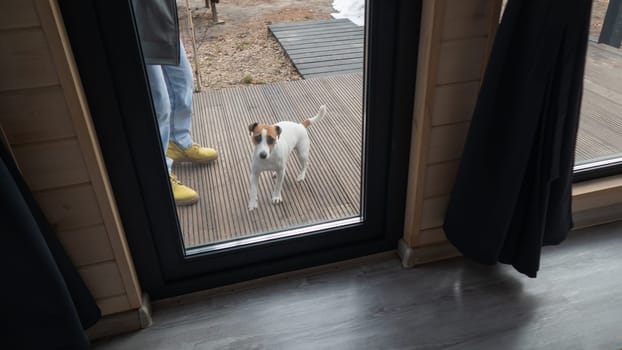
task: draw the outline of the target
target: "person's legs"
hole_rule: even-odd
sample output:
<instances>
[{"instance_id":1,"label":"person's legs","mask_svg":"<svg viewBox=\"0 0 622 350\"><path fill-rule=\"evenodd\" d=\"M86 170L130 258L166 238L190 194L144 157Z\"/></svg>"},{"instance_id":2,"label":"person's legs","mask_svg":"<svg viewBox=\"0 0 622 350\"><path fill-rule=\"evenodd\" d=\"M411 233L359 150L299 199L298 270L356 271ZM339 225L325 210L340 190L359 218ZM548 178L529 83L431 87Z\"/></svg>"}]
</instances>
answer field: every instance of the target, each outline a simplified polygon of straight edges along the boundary
<instances>
[{"instance_id":1,"label":"person's legs","mask_svg":"<svg viewBox=\"0 0 622 350\"><path fill-rule=\"evenodd\" d=\"M146 65L146 69L156 115L163 149L166 153L170 137L171 131L170 119L171 121L171 106L169 97L168 88L166 83L162 66L158 65ZM169 173L171 172L172 161L173 160L167 157L166 160Z\"/></svg>"},{"instance_id":2,"label":"person's legs","mask_svg":"<svg viewBox=\"0 0 622 350\"><path fill-rule=\"evenodd\" d=\"M168 146L171 133L171 105L169 95L169 91L165 79L162 66L156 65L146 65L146 69L159 129L162 145L162 149L166 152ZM188 205L198 202L198 194L190 188L184 185L172 174L171 169L173 160L165 155L168 170L174 199L176 204L181 205Z\"/></svg>"},{"instance_id":3,"label":"person's legs","mask_svg":"<svg viewBox=\"0 0 622 350\"><path fill-rule=\"evenodd\" d=\"M170 139L183 149L190 147L193 142L190 132L191 128L192 108L193 80L192 71L184 47L180 43L180 64L176 66L172 65L163 65L162 68L169 95L171 109L170 128Z\"/></svg>"},{"instance_id":4,"label":"person's legs","mask_svg":"<svg viewBox=\"0 0 622 350\"><path fill-rule=\"evenodd\" d=\"M200 146L194 142L191 135L192 119L192 111L193 79L191 67L186 54L183 44L180 43L180 64L176 66L169 65L163 66L163 74L167 85L171 107L170 130L170 142L167 153L167 156L177 162L187 162L204 163L213 160L217 158L217 152L213 149Z\"/></svg>"}]
</instances>

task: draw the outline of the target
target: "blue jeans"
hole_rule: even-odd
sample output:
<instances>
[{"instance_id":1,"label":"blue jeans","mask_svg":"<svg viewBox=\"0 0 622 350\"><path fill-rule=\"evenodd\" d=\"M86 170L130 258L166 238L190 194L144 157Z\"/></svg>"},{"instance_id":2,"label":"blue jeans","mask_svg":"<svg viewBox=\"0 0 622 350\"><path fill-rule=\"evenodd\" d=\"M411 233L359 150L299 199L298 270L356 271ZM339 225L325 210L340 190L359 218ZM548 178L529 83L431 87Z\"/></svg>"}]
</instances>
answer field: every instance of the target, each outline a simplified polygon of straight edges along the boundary
<instances>
[{"instance_id":1,"label":"blue jeans","mask_svg":"<svg viewBox=\"0 0 622 350\"><path fill-rule=\"evenodd\" d=\"M168 146L169 140L175 143L183 149L190 147L193 142L190 132L191 127L192 107L193 81L192 71L184 47L180 44L180 64L176 66L170 65L146 65L146 69L151 90L154 105L158 122L162 146L165 154ZM173 160L165 156L167 167L170 173Z\"/></svg>"}]
</instances>

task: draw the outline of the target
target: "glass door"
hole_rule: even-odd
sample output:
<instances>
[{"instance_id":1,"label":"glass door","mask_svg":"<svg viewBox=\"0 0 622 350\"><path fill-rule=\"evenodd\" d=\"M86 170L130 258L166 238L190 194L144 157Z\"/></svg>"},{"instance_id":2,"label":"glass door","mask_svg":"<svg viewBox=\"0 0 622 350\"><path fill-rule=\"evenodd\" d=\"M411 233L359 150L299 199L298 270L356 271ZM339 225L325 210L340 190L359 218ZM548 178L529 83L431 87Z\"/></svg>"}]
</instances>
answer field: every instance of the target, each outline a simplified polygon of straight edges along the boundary
<instances>
[{"instance_id":1,"label":"glass door","mask_svg":"<svg viewBox=\"0 0 622 350\"><path fill-rule=\"evenodd\" d=\"M196 162L175 163L171 170L180 181L197 192L199 201L195 204L176 207L187 256L293 236L326 228L359 223L364 220L361 204L364 123L363 72L365 57L365 0L296 2L282 0L267 2L270 6L258 7L245 1L233 0L199 7L178 4L178 15L181 37L194 73L193 138L198 143L217 150L220 156L207 164ZM305 127L300 123L317 120ZM142 1L134 0L135 9ZM277 176L282 170L283 178Z\"/></svg>"},{"instance_id":2,"label":"glass door","mask_svg":"<svg viewBox=\"0 0 622 350\"><path fill-rule=\"evenodd\" d=\"M185 8L186 2L177 1L181 36L194 72L193 117L193 142L218 150L218 158L206 164L187 163L173 164L171 170L182 183L198 193L199 202L186 206L175 205L148 79L131 5L98 1L60 4L85 88L142 286L156 298L396 248L402 229L419 22L419 1L352 1L361 5L351 21L344 9L332 8L332 1L316 2L295 8L278 8L275 14L261 7L239 9L236 1L218 3L207 8ZM310 147L309 164L304 179L299 178L306 157L292 153L284 169L280 201L273 199L280 169L268 167L254 178L252 168L263 161L256 148L274 149L273 143L295 142L308 134ZM327 114L307 128L297 126L324 110ZM257 206L249 209L253 181L257 182ZM299 133L306 131L292 140L285 132ZM258 68L267 58L266 68Z\"/></svg>"}]
</instances>

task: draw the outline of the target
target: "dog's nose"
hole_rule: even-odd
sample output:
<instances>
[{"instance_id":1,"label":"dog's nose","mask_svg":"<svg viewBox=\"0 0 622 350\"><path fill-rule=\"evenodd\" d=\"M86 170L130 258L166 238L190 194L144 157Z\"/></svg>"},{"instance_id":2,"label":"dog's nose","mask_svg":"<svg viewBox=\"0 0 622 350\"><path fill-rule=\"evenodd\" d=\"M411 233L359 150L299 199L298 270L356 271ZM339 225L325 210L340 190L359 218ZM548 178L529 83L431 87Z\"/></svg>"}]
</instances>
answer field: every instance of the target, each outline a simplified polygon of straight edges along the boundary
<instances>
[{"instance_id":1,"label":"dog's nose","mask_svg":"<svg viewBox=\"0 0 622 350\"><path fill-rule=\"evenodd\" d=\"M265 159L267 158L267 153L264 151L263 151L259 154L260 158Z\"/></svg>"}]
</instances>

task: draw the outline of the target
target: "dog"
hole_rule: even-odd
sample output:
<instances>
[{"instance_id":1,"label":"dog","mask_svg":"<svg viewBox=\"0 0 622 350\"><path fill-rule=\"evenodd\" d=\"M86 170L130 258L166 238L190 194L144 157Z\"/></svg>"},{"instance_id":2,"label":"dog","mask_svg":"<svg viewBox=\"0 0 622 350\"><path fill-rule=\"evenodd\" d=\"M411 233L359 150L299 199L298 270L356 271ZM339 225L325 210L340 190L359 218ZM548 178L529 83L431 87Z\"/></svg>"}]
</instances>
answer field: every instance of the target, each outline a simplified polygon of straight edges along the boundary
<instances>
[{"instance_id":1,"label":"dog","mask_svg":"<svg viewBox=\"0 0 622 350\"><path fill-rule=\"evenodd\" d=\"M250 197L248 205L249 210L257 209L258 203L258 177L264 171L274 171L276 175L276 181L271 200L273 204L283 203L281 192L287 161L292 151L296 149L301 165L301 170L296 179L299 183L305 179L310 151L310 139L307 131L308 127L322 119L326 113L326 106L322 105L316 115L299 123L288 121L282 121L272 125L256 123L250 124L248 128L251 134L254 147L252 159L250 183Z\"/></svg>"}]
</instances>

